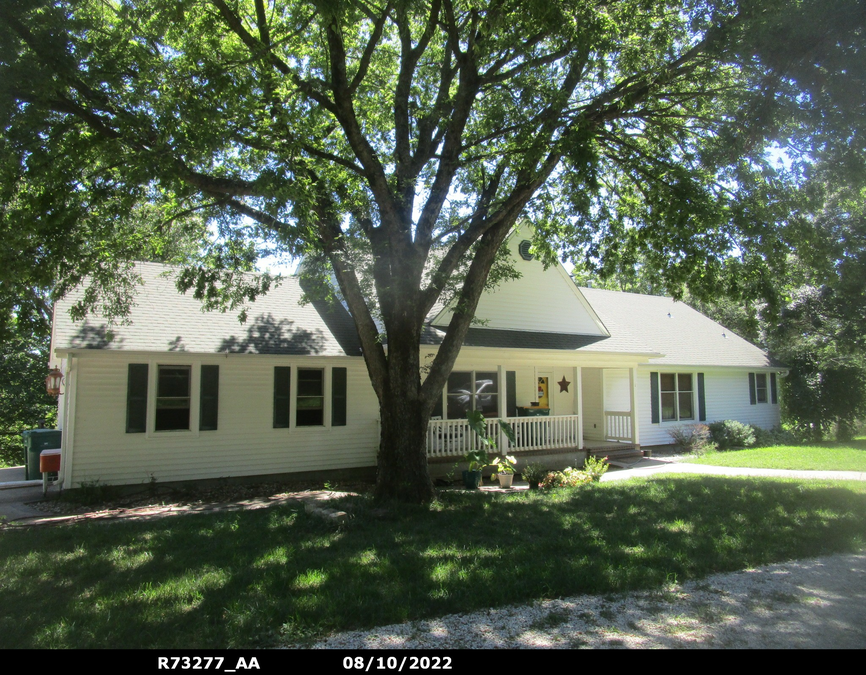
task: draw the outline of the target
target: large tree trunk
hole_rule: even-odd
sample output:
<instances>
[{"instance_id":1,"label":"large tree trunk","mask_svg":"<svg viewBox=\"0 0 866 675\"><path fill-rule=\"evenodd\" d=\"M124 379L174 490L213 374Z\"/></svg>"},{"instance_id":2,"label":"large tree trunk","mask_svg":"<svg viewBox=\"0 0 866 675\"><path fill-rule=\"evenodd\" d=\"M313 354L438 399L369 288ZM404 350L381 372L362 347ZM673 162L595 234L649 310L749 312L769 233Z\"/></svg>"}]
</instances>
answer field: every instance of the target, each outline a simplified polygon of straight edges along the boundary
<instances>
[{"instance_id":1,"label":"large tree trunk","mask_svg":"<svg viewBox=\"0 0 866 675\"><path fill-rule=\"evenodd\" d=\"M377 500L382 501L394 500L411 503L427 503L433 500L435 494L428 470L426 454L426 433L430 413L424 414L417 402L395 401L380 406L381 434L378 462L378 470L375 494Z\"/></svg>"},{"instance_id":2,"label":"large tree trunk","mask_svg":"<svg viewBox=\"0 0 866 675\"><path fill-rule=\"evenodd\" d=\"M388 344L388 380L380 397L380 412L381 432L375 495L377 500L394 500L413 503L429 503L434 497L433 485L428 472L426 453L426 431L433 405L421 396L419 339L421 330L413 316L406 316L399 327L394 326Z\"/></svg>"}]
</instances>

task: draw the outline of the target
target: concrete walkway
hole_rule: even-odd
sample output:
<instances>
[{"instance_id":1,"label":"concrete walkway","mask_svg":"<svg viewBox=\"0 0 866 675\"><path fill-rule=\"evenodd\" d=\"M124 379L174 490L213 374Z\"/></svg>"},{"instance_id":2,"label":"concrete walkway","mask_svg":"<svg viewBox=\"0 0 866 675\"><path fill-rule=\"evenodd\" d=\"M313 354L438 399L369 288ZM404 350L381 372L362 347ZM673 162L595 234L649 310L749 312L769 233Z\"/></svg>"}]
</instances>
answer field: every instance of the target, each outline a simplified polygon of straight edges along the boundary
<instances>
[{"instance_id":1,"label":"concrete walkway","mask_svg":"<svg viewBox=\"0 0 866 675\"><path fill-rule=\"evenodd\" d=\"M6 489L0 489L0 522L11 522L31 518L44 517L44 513L28 505L29 503L38 501L42 499L42 488L41 483L37 486L29 486Z\"/></svg>"},{"instance_id":2,"label":"concrete walkway","mask_svg":"<svg viewBox=\"0 0 866 675\"><path fill-rule=\"evenodd\" d=\"M782 478L832 480L866 480L866 472L793 470L731 467L716 466L649 458L643 458L627 469L609 471L602 477L602 481L622 480L637 477L643 477L660 474L693 474L731 476L775 477Z\"/></svg>"}]
</instances>

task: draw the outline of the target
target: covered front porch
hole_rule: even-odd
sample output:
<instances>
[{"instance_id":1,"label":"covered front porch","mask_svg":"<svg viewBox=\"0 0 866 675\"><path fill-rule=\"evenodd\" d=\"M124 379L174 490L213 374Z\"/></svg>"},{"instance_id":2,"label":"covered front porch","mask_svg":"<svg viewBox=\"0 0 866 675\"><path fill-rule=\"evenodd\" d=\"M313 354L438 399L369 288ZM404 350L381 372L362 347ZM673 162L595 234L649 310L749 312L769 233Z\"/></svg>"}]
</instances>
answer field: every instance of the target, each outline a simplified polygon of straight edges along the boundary
<instances>
[{"instance_id":1,"label":"covered front porch","mask_svg":"<svg viewBox=\"0 0 866 675\"><path fill-rule=\"evenodd\" d=\"M633 448L639 450L640 446L636 391L637 365L629 368L577 367L526 367L513 370L501 366L496 370L455 371L443 396L443 403L428 425L426 444L428 459L456 458L485 445L464 418L467 409L481 410L487 418L486 436L496 439L498 451L506 454L555 453L586 450L596 455L608 450ZM507 422L514 431L515 441L511 441L501 429L499 420Z\"/></svg>"}]
</instances>

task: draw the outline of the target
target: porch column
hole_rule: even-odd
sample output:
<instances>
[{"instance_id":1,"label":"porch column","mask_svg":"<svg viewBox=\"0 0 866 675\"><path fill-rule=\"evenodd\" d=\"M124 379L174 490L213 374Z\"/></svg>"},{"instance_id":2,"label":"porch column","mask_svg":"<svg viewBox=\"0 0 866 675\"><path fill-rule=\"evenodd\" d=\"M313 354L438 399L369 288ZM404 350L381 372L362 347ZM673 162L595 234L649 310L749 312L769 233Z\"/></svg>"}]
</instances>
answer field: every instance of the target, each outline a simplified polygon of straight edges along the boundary
<instances>
[{"instance_id":1,"label":"porch column","mask_svg":"<svg viewBox=\"0 0 866 675\"><path fill-rule=\"evenodd\" d=\"M499 391L497 403L498 409L497 413L500 420L506 419L507 383L507 379L504 367L500 365L497 369L498 371ZM508 439L502 429L501 425L497 425L497 430L496 434L497 444L500 454L507 455L506 449L508 448Z\"/></svg>"},{"instance_id":2,"label":"porch column","mask_svg":"<svg viewBox=\"0 0 866 675\"><path fill-rule=\"evenodd\" d=\"M498 368L499 391L498 400L498 409L497 414L500 419L505 419L507 415L506 407L507 397L507 379L504 366L499 365Z\"/></svg>"},{"instance_id":3,"label":"porch column","mask_svg":"<svg viewBox=\"0 0 866 675\"><path fill-rule=\"evenodd\" d=\"M637 399L637 385L638 379L637 366L634 366L629 369L629 385L631 417L632 441L636 448L640 448L639 426L638 422Z\"/></svg>"},{"instance_id":4,"label":"porch column","mask_svg":"<svg viewBox=\"0 0 866 675\"><path fill-rule=\"evenodd\" d=\"M583 420L582 395L582 390L581 367L574 367L573 380L575 384L575 393L574 397L575 401L575 412L578 416L577 434L578 436L578 449L583 450Z\"/></svg>"}]
</instances>

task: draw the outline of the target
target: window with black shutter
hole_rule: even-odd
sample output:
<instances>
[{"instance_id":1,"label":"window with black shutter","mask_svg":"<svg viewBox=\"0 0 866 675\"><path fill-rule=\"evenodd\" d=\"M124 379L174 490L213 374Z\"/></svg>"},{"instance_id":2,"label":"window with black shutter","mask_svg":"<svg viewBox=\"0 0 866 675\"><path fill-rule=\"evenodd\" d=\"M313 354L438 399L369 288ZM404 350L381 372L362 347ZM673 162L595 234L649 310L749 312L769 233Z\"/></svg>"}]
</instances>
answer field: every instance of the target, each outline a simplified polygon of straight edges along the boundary
<instances>
[{"instance_id":1,"label":"window with black shutter","mask_svg":"<svg viewBox=\"0 0 866 675\"><path fill-rule=\"evenodd\" d=\"M126 433L146 433L148 374L148 364L128 364L128 371Z\"/></svg>"},{"instance_id":2,"label":"window with black shutter","mask_svg":"<svg viewBox=\"0 0 866 675\"><path fill-rule=\"evenodd\" d=\"M203 431L212 431L217 430L218 426L219 373L219 365L201 365L201 371L200 394L200 420L199 429Z\"/></svg>"},{"instance_id":3,"label":"window with black shutter","mask_svg":"<svg viewBox=\"0 0 866 675\"><path fill-rule=\"evenodd\" d=\"M347 419L347 369L342 367L336 367L332 369L332 379L331 396L332 400L331 411L332 417L331 426L345 426Z\"/></svg>"},{"instance_id":4,"label":"window with black shutter","mask_svg":"<svg viewBox=\"0 0 866 675\"><path fill-rule=\"evenodd\" d=\"M291 367L282 367L278 366L274 368L274 397L273 428L289 428L290 424L290 406L291 384Z\"/></svg>"}]
</instances>

